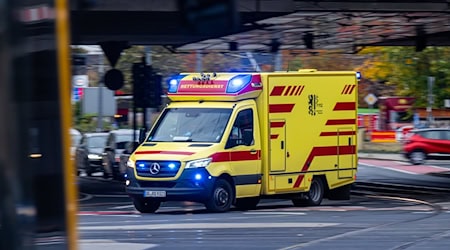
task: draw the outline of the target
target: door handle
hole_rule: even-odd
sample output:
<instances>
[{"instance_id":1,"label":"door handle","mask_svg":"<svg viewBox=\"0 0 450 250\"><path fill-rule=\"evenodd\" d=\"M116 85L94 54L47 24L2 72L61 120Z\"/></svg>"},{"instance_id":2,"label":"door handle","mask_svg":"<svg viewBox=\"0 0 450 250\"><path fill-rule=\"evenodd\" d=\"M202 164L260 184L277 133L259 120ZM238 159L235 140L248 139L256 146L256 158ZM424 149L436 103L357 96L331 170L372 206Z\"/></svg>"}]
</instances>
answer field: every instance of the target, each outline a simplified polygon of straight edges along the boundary
<instances>
[{"instance_id":1,"label":"door handle","mask_svg":"<svg viewBox=\"0 0 450 250\"><path fill-rule=\"evenodd\" d=\"M284 141L281 141L281 149L284 149Z\"/></svg>"},{"instance_id":2,"label":"door handle","mask_svg":"<svg viewBox=\"0 0 450 250\"><path fill-rule=\"evenodd\" d=\"M253 149L251 149L250 152L250 154L257 154L257 150Z\"/></svg>"}]
</instances>

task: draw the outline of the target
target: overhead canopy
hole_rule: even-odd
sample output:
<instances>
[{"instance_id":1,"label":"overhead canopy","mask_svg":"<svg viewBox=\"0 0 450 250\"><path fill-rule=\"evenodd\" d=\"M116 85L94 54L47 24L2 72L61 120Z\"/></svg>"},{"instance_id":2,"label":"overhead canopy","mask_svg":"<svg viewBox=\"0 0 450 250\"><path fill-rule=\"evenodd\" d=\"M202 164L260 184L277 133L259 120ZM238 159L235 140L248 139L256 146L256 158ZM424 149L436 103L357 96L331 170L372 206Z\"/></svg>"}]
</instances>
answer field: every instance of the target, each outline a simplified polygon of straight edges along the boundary
<instances>
[{"instance_id":1,"label":"overhead canopy","mask_svg":"<svg viewBox=\"0 0 450 250\"><path fill-rule=\"evenodd\" d=\"M280 49L303 50L341 49L347 52L354 52L364 46L375 45L391 46L398 45L416 46L421 51L426 45L437 46L450 46L450 12L448 0L417 1L405 0L398 1L372 0L339 1L265 0L220 0L216 1L138 0L131 1L121 0L110 1L104 0L95 0L96 5L88 6L73 5L71 13L72 17L72 36L73 44L96 44L103 41L120 40L127 41L131 44L154 45L164 45L176 51L205 50L276 51Z\"/></svg>"},{"instance_id":2,"label":"overhead canopy","mask_svg":"<svg viewBox=\"0 0 450 250\"><path fill-rule=\"evenodd\" d=\"M396 45L417 46L421 47L426 45L441 46L450 46L450 17L448 13L420 12L387 13L371 12L298 12L292 14L258 21L264 28L254 30L189 44L180 47L179 50L228 50L230 46L229 42L236 41L238 50L267 50L290 49L341 49L347 51L355 51L365 46L372 45L379 45L392 46Z\"/></svg>"}]
</instances>

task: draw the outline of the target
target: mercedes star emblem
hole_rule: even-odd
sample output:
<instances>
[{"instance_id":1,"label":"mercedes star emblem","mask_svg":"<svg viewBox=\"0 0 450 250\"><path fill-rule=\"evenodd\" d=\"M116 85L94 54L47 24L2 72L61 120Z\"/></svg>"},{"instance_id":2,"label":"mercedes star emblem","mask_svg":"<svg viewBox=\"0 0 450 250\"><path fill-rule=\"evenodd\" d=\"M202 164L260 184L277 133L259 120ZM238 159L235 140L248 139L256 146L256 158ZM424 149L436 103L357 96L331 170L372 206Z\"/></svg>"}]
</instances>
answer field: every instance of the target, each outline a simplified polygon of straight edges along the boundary
<instances>
[{"instance_id":1,"label":"mercedes star emblem","mask_svg":"<svg viewBox=\"0 0 450 250\"><path fill-rule=\"evenodd\" d=\"M154 162L156 163L152 163L150 166L150 173L154 175L158 174L160 171L161 167L158 163Z\"/></svg>"}]
</instances>

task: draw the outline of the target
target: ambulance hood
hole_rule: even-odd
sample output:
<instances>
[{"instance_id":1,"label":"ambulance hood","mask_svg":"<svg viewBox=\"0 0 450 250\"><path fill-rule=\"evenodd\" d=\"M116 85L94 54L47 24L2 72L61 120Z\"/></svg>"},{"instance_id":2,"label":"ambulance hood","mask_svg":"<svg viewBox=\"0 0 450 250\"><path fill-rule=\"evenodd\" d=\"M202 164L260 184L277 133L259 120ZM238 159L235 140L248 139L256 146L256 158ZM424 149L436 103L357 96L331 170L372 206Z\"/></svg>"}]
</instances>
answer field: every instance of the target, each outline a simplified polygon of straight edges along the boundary
<instances>
[{"instance_id":1,"label":"ambulance hood","mask_svg":"<svg viewBox=\"0 0 450 250\"><path fill-rule=\"evenodd\" d=\"M200 159L211 157L214 153L223 150L223 145L218 143L210 143L188 142L147 142L138 147L138 148L133 154L131 158L132 161L141 160L166 160L173 161L175 160L183 162Z\"/></svg>"}]
</instances>

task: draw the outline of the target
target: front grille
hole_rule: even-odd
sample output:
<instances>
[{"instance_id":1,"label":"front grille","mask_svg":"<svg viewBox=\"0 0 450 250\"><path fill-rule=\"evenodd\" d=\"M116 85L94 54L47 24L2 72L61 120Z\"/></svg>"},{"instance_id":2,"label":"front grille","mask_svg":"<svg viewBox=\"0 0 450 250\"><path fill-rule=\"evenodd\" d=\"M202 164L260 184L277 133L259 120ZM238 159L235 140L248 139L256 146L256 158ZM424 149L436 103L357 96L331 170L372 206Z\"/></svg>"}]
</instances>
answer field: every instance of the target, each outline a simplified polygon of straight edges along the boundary
<instances>
[{"instance_id":1,"label":"front grille","mask_svg":"<svg viewBox=\"0 0 450 250\"><path fill-rule=\"evenodd\" d=\"M136 169L138 176L145 177L159 178L174 177L178 172L180 168L181 164L179 161L153 161L139 160L141 161L136 161Z\"/></svg>"}]
</instances>

